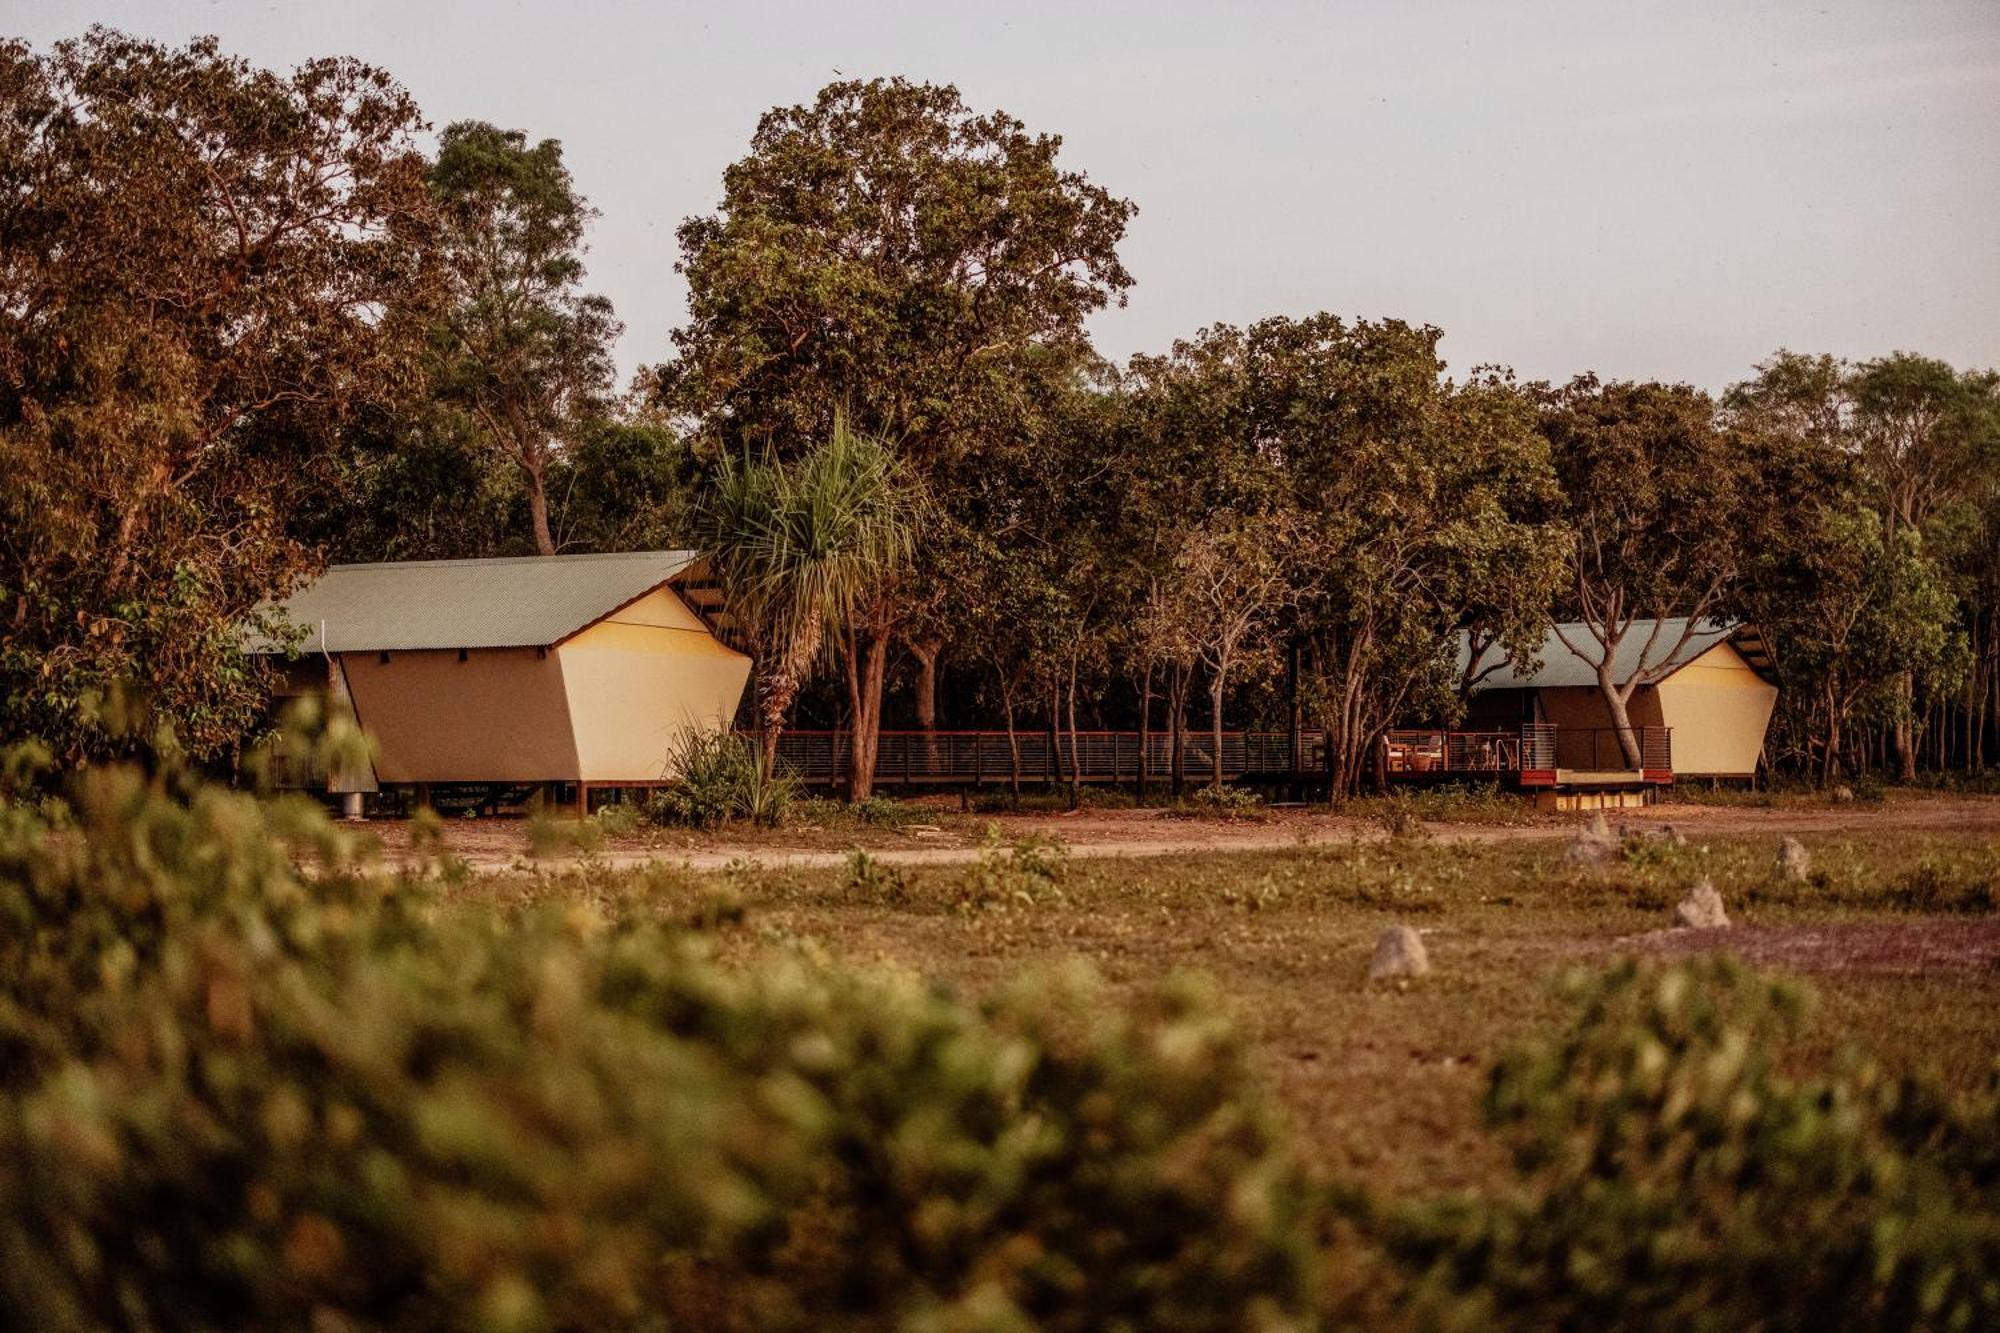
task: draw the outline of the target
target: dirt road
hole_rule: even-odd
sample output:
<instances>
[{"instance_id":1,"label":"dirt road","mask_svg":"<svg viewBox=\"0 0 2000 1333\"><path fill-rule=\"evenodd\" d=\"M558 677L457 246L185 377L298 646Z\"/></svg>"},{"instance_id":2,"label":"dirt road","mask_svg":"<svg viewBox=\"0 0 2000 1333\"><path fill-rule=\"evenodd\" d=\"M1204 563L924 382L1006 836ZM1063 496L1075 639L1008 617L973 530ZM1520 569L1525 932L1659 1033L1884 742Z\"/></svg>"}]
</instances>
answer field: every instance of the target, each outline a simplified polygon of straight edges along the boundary
<instances>
[{"instance_id":1,"label":"dirt road","mask_svg":"<svg viewBox=\"0 0 2000 1333\"><path fill-rule=\"evenodd\" d=\"M596 853L600 863L619 868L666 862L705 871L743 860L772 868L821 868L842 865L856 844L884 863L908 865L962 864L976 858L989 823L1007 841L1033 835L1060 838L1075 857L1139 857L1211 852L1276 850L1384 836L1377 822L1301 809L1272 809L1258 822L1193 821L1167 818L1158 810L1084 810L1075 814L1006 814L981 817L940 815L937 823L851 836L836 830L807 830L782 840L693 837L616 840ZM1901 799L1884 805L1772 807L1661 805L1612 813L1612 823L1656 829L1670 824L1689 837L1871 834L1892 831L2000 835L2000 797ZM447 834L450 851L484 873L520 867L526 859L526 839L521 821L500 819L451 824ZM1578 826L1576 818L1551 818L1523 824L1432 824L1428 832L1441 841L1494 841L1569 838ZM392 863L407 856L407 838L401 824L383 823L374 827Z\"/></svg>"}]
</instances>

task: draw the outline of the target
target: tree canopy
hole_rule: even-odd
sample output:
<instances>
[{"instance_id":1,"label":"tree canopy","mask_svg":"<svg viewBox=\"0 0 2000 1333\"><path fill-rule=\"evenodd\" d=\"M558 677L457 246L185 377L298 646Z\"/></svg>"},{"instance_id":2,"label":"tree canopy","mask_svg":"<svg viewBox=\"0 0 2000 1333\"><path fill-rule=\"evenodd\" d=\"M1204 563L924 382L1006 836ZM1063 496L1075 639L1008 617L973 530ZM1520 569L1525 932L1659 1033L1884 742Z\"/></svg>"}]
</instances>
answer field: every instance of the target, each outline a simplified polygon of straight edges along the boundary
<instances>
[{"instance_id":1,"label":"tree canopy","mask_svg":"<svg viewBox=\"0 0 2000 1333\"><path fill-rule=\"evenodd\" d=\"M1596 378L1522 386L1504 368L1447 368L1434 326L1325 311L1211 325L1118 367L1097 355L1085 324L1133 286L1120 252L1136 208L1073 162L1060 136L921 80L841 80L761 117L710 211L681 222L674 259L689 288L688 318L624 393L614 381L615 312L584 270L593 211L555 140L475 120L449 122L431 146L420 110L386 72L346 59L267 71L203 39L175 49L100 28L45 50L0 43L0 50L0 703L0 728L83 760L122 745L95 723L96 701L129 690L199 756L226 757L260 724L270 681L243 647L269 605L326 562L699 546L733 593L758 663L766 737L801 718L851 735L855 796L868 795L882 725L1005 725L1010 736L1038 726L1080 800L1077 734L1089 727L1187 735L1190 700L1203 700L1213 781L1225 722L1317 738L1332 797L1366 784L1394 724L1451 725L1494 671L1531 666L1555 622L1590 665L1632 763L1641 758L1627 703L1674 667L1703 620L1758 622L1783 691L1768 761L1831 780L1859 765L1983 768L2000 737L2000 375L1901 350L1860 362L1780 350L1718 399L1693 386Z\"/></svg>"},{"instance_id":2,"label":"tree canopy","mask_svg":"<svg viewBox=\"0 0 2000 1333\"><path fill-rule=\"evenodd\" d=\"M0 253L0 603L0 726L49 738L73 756L105 747L88 702L126 681L143 682L150 702L196 753L211 754L239 738L262 704L259 679L236 645L253 610L313 568L318 556L287 529L300 482L323 464L327 437L360 403L392 395L406 372L437 269L416 104L385 72L352 60L314 60L282 76L221 53L211 38L174 49L99 28L38 55L19 42L0 44Z\"/></svg>"}]
</instances>

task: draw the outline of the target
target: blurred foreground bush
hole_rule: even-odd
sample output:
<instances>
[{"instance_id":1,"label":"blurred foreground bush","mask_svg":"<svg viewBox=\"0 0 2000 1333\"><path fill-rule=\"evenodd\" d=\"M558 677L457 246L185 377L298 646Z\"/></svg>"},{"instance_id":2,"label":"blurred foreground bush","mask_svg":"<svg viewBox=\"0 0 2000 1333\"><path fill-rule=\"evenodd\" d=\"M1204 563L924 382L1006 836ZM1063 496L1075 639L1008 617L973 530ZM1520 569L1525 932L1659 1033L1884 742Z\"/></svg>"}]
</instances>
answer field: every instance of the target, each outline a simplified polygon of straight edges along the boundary
<instances>
[{"instance_id":1,"label":"blurred foreground bush","mask_svg":"<svg viewBox=\"0 0 2000 1333\"><path fill-rule=\"evenodd\" d=\"M520 915L441 902L419 882L372 872L318 810L114 766L84 772L61 804L0 803L0 1327L27 1329L634 1329L765 1327L953 1329L1285 1329L1309 1324L1307 1196L1236 1042L1204 997L1178 990L1128 1018L1063 977L970 1010L903 977L845 972L786 954L748 968L712 964L699 936L670 921L569 910Z\"/></svg>"},{"instance_id":2,"label":"blurred foreground bush","mask_svg":"<svg viewBox=\"0 0 2000 1333\"><path fill-rule=\"evenodd\" d=\"M1519 1189L1501 1197L1421 1207L1376 1217L1393 1252L1411 1268L1423 1321L1434 1326L1572 1329L1992 1329L2000 1320L2000 1096L1953 1100L1917 1080L1893 1079L1854 1055L1821 1077L1795 1078L1779 1064L1807 995L1722 959L1662 967L1629 963L1574 983L1581 1014L1572 1031L1514 1054L1496 1068L1486 1102L1489 1124L1511 1146Z\"/></svg>"}]
</instances>

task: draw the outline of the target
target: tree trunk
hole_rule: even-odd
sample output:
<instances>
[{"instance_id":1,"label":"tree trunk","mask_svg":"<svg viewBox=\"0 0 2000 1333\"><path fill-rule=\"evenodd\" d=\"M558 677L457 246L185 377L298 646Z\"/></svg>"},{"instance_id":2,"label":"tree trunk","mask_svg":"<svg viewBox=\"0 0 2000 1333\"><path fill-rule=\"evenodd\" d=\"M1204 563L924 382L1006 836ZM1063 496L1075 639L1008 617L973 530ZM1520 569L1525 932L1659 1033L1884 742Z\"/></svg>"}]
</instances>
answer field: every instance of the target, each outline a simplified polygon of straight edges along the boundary
<instances>
[{"instance_id":1,"label":"tree trunk","mask_svg":"<svg viewBox=\"0 0 2000 1333\"><path fill-rule=\"evenodd\" d=\"M1211 703L1211 738L1213 749L1211 757L1212 778L1211 786L1219 791L1224 780L1223 750L1223 701L1226 685L1226 668L1219 664L1212 674L1210 689Z\"/></svg>"},{"instance_id":2,"label":"tree trunk","mask_svg":"<svg viewBox=\"0 0 2000 1333\"><path fill-rule=\"evenodd\" d=\"M912 642L907 645L919 665L914 702L919 727L924 735L924 767L926 775L937 775L941 765L936 737L937 715L937 666L941 644L934 639L920 643Z\"/></svg>"},{"instance_id":3,"label":"tree trunk","mask_svg":"<svg viewBox=\"0 0 2000 1333\"><path fill-rule=\"evenodd\" d=\"M760 746L766 773L775 773L779 739L798 689L798 679L788 671L781 668L761 675L759 683L759 702Z\"/></svg>"},{"instance_id":4,"label":"tree trunk","mask_svg":"<svg viewBox=\"0 0 2000 1333\"><path fill-rule=\"evenodd\" d=\"M1628 705L1630 685L1621 687L1613 678L1612 663L1616 649L1616 644L1604 647L1604 658L1596 670L1601 696L1612 721L1620 748L1627 768L1636 770L1643 766L1643 756L1639 738L1630 720ZM1593 744L1593 763L1595 763L1595 748Z\"/></svg>"},{"instance_id":5,"label":"tree trunk","mask_svg":"<svg viewBox=\"0 0 2000 1333\"><path fill-rule=\"evenodd\" d=\"M1150 776L1149 750L1150 732L1150 707L1153 695L1154 664L1149 660L1145 667L1140 693L1140 705L1138 735L1138 751L1135 781L1135 796L1140 802L1144 801Z\"/></svg>"},{"instance_id":6,"label":"tree trunk","mask_svg":"<svg viewBox=\"0 0 2000 1333\"><path fill-rule=\"evenodd\" d=\"M1899 679L1900 710L1892 728L1893 747L1900 781L1908 785L1915 782L1917 757L1915 744L1914 677L1910 672L1903 672Z\"/></svg>"},{"instance_id":7,"label":"tree trunk","mask_svg":"<svg viewBox=\"0 0 2000 1333\"><path fill-rule=\"evenodd\" d=\"M553 556L557 551L550 527L544 470L541 466L525 469L528 483L528 495L531 524L538 555Z\"/></svg>"},{"instance_id":8,"label":"tree trunk","mask_svg":"<svg viewBox=\"0 0 2000 1333\"><path fill-rule=\"evenodd\" d=\"M1047 732L1048 750L1045 776L1051 796L1060 789L1062 764L1060 718L1061 692L1060 677L1052 674L1049 679L1046 728Z\"/></svg>"},{"instance_id":9,"label":"tree trunk","mask_svg":"<svg viewBox=\"0 0 2000 1333\"><path fill-rule=\"evenodd\" d=\"M1185 723L1186 701L1189 688L1188 669L1184 663L1174 663L1169 680L1170 786L1172 795L1178 800L1185 791Z\"/></svg>"},{"instance_id":10,"label":"tree trunk","mask_svg":"<svg viewBox=\"0 0 2000 1333\"><path fill-rule=\"evenodd\" d=\"M1067 687L1067 719L1070 738L1070 787L1069 802L1071 810L1080 809L1082 779L1080 750L1076 712L1077 676L1077 661L1073 656L1070 663Z\"/></svg>"},{"instance_id":11,"label":"tree trunk","mask_svg":"<svg viewBox=\"0 0 2000 1333\"><path fill-rule=\"evenodd\" d=\"M884 631L874 631L863 636L850 631L845 655L852 722L850 757L849 798L851 802L865 801L872 796L879 742L882 699L889 635Z\"/></svg>"},{"instance_id":12,"label":"tree trunk","mask_svg":"<svg viewBox=\"0 0 2000 1333\"><path fill-rule=\"evenodd\" d=\"M527 487L532 534L539 555L548 556L558 553L550 528L546 483L548 452L547 443L532 426L518 403L509 401L504 407L508 433L512 435L515 459L521 468ZM489 414L488 423L498 425Z\"/></svg>"},{"instance_id":13,"label":"tree trunk","mask_svg":"<svg viewBox=\"0 0 2000 1333\"><path fill-rule=\"evenodd\" d=\"M935 731L937 724L937 667L941 644L936 640L921 642L912 642L907 645L919 666L914 703L919 728L926 733Z\"/></svg>"},{"instance_id":14,"label":"tree trunk","mask_svg":"<svg viewBox=\"0 0 2000 1333\"><path fill-rule=\"evenodd\" d=\"M1010 755L1010 792L1014 802L1017 806L1021 795L1022 767L1016 722L1013 684L1002 674L1001 679L1001 695Z\"/></svg>"}]
</instances>

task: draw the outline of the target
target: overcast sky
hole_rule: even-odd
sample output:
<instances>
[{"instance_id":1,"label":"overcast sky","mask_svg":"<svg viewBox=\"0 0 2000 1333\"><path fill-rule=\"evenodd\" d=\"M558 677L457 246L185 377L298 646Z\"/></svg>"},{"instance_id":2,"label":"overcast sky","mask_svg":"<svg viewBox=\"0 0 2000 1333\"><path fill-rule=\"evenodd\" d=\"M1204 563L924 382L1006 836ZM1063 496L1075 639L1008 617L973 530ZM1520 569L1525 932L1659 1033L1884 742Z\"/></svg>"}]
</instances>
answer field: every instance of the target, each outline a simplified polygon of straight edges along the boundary
<instances>
[{"instance_id":1,"label":"overcast sky","mask_svg":"<svg viewBox=\"0 0 2000 1333\"><path fill-rule=\"evenodd\" d=\"M592 237L591 278L625 319L624 368L664 358L685 306L672 231L682 217L714 208L724 166L742 153L761 110L806 100L834 77L892 75L957 84L973 108L1001 108L1065 139L1064 162L1140 205L1122 253L1137 281L1128 305L1094 321L1099 348L1119 360L1214 322L1321 311L1437 323L1454 369L1499 362L1537 379L1585 371L1725 386L1778 346L1861 357L1908 348L1966 365L2000 366L2000 0L1789 3L1142 3L709 3L145 0L3 0L1 28L42 44L98 21L167 40L214 31L228 49L278 67L320 54L355 54L387 67L414 92L434 124L474 117L562 140L575 178L603 214Z\"/></svg>"}]
</instances>

